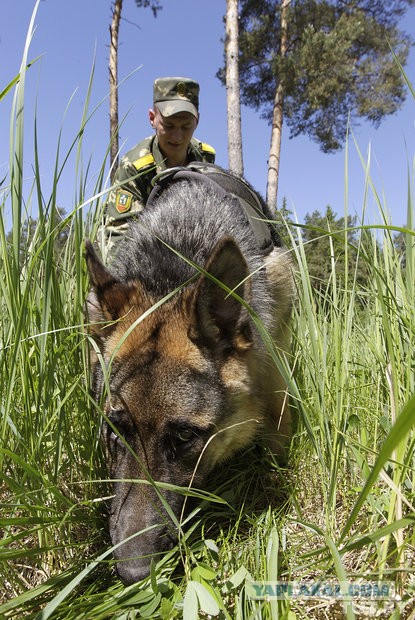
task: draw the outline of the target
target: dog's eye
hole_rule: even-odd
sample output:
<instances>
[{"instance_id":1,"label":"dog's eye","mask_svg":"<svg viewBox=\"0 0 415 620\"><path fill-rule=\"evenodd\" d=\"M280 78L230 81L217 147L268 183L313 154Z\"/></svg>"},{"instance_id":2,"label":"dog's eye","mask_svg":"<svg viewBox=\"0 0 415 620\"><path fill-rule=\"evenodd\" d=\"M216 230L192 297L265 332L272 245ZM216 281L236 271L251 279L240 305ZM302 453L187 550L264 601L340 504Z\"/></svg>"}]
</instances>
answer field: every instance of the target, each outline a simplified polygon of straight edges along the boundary
<instances>
[{"instance_id":1,"label":"dog's eye","mask_svg":"<svg viewBox=\"0 0 415 620\"><path fill-rule=\"evenodd\" d=\"M195 432L191 429L182 429L178 431L177 432L176 436L179 441L184 443L188 442L196 436Z\"/></svg>"},{"instance_id":2,"label":"dog's eye","mask_svg":"<svg viewBox=\"0 0 415 620\"><path fill-rule=\"evenodd\" d=\"M191 426L179 424L170 426L168 434L166 438L165 447L165 451L167 458L173 460L178 457L189 462L197 458L203 446L204 441L208 438L209 433L207 429L199 428L195 426Z\"/></svg>"},{"instance_id":3,"label":"dog's eye","mask_svg":"<svg viewBox=\"0 0 415 620\"><path fill-rule=\"evenodd\" d=\"M107 432L108 440L117 442L121 436L125 438L131 433L132 427L132 423L128 415L124 410L120 409L111 409L109 416L108 414Z\"/></svg>"}]
</instances>

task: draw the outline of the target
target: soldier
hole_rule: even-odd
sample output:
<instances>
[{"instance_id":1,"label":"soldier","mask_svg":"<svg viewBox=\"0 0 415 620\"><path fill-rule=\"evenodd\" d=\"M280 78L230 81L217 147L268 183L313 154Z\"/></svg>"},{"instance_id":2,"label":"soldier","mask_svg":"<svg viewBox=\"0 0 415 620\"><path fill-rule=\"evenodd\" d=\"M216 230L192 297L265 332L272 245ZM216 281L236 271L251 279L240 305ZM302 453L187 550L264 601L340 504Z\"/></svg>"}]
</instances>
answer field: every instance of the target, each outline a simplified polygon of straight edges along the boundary
<instances>
[{"instance_id":1,"label":"soldier","mask_svg":"<svg viewBox=\"0 0 415 620\"><path fill-rule=\"evenodd\" d=\"M215 162L215 149L193 137L199 118L199 83L187 78L172 77L155 79L154 86L153 109L149 110L150 124L155 131L155 135L148 137L138 144L123 157L116 172L114 184L123 183L110 192L105 213L105 235L107 243L107 250L112 254L118 242L128 229L129 223L144 207L152 188L151 183L154 176L167 168L186 165L193 161Z\"/></svg>"}]
</instances>

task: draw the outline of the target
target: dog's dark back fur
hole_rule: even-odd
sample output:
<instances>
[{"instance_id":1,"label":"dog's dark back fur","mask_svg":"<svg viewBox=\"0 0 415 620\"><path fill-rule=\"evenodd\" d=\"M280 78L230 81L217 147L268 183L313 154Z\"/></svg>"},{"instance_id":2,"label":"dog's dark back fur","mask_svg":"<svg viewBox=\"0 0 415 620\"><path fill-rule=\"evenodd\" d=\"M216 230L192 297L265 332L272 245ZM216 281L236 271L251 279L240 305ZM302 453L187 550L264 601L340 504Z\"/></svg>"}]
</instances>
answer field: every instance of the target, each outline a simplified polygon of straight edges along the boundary
<instances>
[{"instance_id":1,"label":"dog's dark back fur","mask_svg":"<svg viewBox=\"0 0 415 620\"><path fill-rule=\"evenodd\" d=\"M235 197L221 196L208 184L183 180L172 184L166 188L158 200L144 210L139 220L131 229L124 245L117 254L121 257L128 256L128 261L115 260L113 271L124 281L139 278L148 290L159 296L165 295L195 274L195 270L179 256L166 249L167 244L181 255L190 259L199 266L204 266L217 242L226 236L237 240L242 253L246 259L251 272L260 267L262 258L257 245L255 236L246 216ZM264 289L263 282L265 275L262 271L253 283L259 296ZM263 307L259 299L258 306Z\"/></svg>"},{"instance_id":2,"label":"dog's dark back fur","mask_svg":"<svg viewBox=\"0 0 415 620\"><path fill-rule=\"evenodd\" d=\"M103 429L111 475L114 479L148 479L186 486L190 484L202 486L213 468L253 442L261 429L267 442L279 456L283 455L290 433L290 422L283 380L272 366L245 304L249 305L282 350L287 350L289 342L288 326L293 292L290 260L284 248L276 248L265 258L246 215L236 198L206 183L183 179L171 184L142 213L119 248L111 270L103 266L90 243L85 246L92 287L88 302L92 331L110 371L110 394L106 398L104 410L110 421ZM169 548L175 537L174 528L163 507L157 491L150 485L137 482L116 482L109 526L113 543L118 544L144 529L141 534L115 549L118 573L128 584L148 575L151 556ZM180 515L182 500L180 495L169 492L164 494L176 516ZM95 360L95 393L98 400L104 385L101 365ZM235 290L242 302L222 289L212 278L224 283L228 290ZM166 297L166 302L154 309L154 305Z\"/></svg>"}]
</instances>

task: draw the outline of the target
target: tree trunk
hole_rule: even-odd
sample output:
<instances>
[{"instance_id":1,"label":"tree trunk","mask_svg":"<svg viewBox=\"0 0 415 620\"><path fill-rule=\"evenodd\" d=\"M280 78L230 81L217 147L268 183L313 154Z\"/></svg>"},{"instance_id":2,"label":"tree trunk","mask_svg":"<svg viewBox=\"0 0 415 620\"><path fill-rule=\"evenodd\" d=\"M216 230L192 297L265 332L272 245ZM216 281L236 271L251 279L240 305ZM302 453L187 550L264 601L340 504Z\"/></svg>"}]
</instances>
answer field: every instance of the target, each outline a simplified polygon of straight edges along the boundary
<instances>
[{"instance_id":1,"label":"tree trunk","mask_svg":"<svg viewBox=\"0 0 415 620\"><path fill-rule=\"evenodd\" d=\"M283 112L285 88L284 79L282 76L278 76L278 84L275 95L273 113L271 139L268 166L267 195L267 203L272 213L277 209L277 203L278 184L280 161L281 143L283 120ZM288 41L287 30L287 10L291 0L281 0L281 30L280 53L281 58L285 57L287 50Z\"/></svg>"},{"instance_id":2,"label":"tree trunk","mask_svg":"<svg viewBox=\"0 0 415 620\"><path fill-rule=\"evenodd\" d=\"M227 117L228 125L228 161L229 169L234 173L241 176L243 175L243 164L241 120L240 94L238 56L239 52L238 43L239 30L238 25L238 0L227 0L226 17L226 38L225 42L226 62Z\"/></svg>"},{"instance_id":3,"label":"tree trunk","mask_svg":"<svg viewBox=\"0 0 415 620\"><path fill-rule=\"evenodd\" d=\"M111 182L113 182L115 173L118 166L119 141L118 136L118 69L118 38L122 7L122 0L115 0L113 8L112 19L110 30L110 52L109 61L110 109L110 174Z\"/></svg>"}]
</instances>

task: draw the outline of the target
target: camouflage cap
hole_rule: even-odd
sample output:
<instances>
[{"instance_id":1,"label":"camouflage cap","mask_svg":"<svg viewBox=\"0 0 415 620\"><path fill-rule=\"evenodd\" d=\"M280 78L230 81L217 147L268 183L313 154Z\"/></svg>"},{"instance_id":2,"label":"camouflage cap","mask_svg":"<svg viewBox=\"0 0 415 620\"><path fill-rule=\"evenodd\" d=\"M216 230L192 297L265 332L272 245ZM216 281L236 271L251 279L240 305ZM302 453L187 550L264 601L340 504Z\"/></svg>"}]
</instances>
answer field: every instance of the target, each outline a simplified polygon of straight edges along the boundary
<instances>
[{"instance_id":1,"label":"camouflage cap","mask_svg":"<svg viewBox=\"0 0 415 620\"><path fill-rule=\"evenodd\" d=\"M167 117L180 112L188 112L198 118L199 98L199 84L188 78L172 77L166 78L159 78L154 81L154 95L153 100L162 115Z\"/></svg>"}]
</instances>

